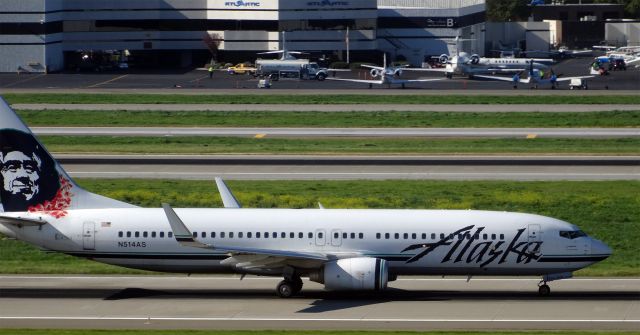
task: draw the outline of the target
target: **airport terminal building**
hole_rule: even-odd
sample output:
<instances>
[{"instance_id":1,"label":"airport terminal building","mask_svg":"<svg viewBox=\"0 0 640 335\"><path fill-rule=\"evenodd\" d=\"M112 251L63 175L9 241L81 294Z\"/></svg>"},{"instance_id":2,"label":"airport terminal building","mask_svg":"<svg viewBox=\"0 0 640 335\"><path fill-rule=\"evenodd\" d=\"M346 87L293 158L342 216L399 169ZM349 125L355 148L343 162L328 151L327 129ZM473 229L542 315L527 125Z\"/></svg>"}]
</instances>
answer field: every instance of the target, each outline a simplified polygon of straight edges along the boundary
<instances>
[{"instance_id":1,"label":"airport terminal building","mask_svg":"<svg viewBox=\"0 0 640 335\"><path fill-rule=\"evenodd\" d=\"M286 49L310 52L312 58L346 61L347 52L351 61L374 61L379 63L383 51L395 59L404 58L415 64L430 56L447 52L452 47L446 43L459 34L481 40L484 34L485 0L210 0L0 0L0 72L38 72L80 69L80 65L88 59L102 63L126 62L135 67L171 67L203 66L213 57L222 62L254 61L258 52L282 49L282 31L286 31ZM465 46L478 53L484 53L483 42Z\"/></svg>"}]
</instances>

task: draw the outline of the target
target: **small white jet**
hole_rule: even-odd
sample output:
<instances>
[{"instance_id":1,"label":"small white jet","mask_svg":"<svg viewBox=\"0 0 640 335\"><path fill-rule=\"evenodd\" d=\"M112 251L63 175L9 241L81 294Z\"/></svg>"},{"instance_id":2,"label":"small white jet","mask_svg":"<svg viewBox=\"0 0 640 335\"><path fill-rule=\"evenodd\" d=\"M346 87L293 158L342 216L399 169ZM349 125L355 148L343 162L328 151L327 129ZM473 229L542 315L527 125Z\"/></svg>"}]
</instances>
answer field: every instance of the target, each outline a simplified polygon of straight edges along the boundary
<instances>
[{"instance_id":1,"label":"small white jet","mask_svg":"<svg viewBox=\"0 0 640 335\"><path fill-rule=\"evenodd\" d=\"M481 75L477 75L475 77L493 80L513 82L513 89L517 89L519 83L530 85L530 87L536 89L541 86L548 86L552 89L558 88L558 82L569 81L577 79L583 80L589 78L593 78L593 75L586 76L560 77L556 76L552 69L549 69L549 75L545 79L545 71L534 68L533 62L529 65L528 78L522 78L520 74L516 74L512 77Z\"/></svg>"},{"instance_id":2,"label":"small white jet","mask_svg":"<svg viewBox=\"0 0 640 335\"><path fill-rule=\"evenodd\" d=\"M466 41L457 37L454 41L456 45L456 54L452 57L446 54L442 54L438 59L442 64L446 64L445 68L433 69L424 69L424 71L440 72L444 73L447 78L451 79L455 75L468 76L470 79L479 74L494 74L499 73L508 74L512 74L525 71L531 63L536 68L546 70L554 61L553 59L525 58L515 58L511 57L501 58L493 58L481 57L477 54L472 54L461 50L461 42Z\"/></svg>"},{"instance_id":3,"label":"small white jet","mask_svg":"<svg viewBox=\"0 0 640 335\"><path fill-rule=\"evenodd\" d=\"M325 78L328 80L332 80L354 82L368 84L370 89L374 85L388 85L389 88L392 85L400 85L403 89L407 83L415 83L439 81L443 79L439 78L425 79L401 79L400 77L404 71L424 71L424 69L410 68L406 65L402 66L387 66L386 57L386 52L383 56L383 67L364 64L360 66L370 69L369 73L374 78L378 78L380 79L370 79L372 80L362 79L336 78Z\"/></svg>"},{"instance_id":4,"label":"small white jet","mask_svg":"<svg viewBox=\"0 0 640 335\"><path fill-rule=\"evenodd\" d=\"M77 185L39 142L4 100L0 98L0 154L2 183L0 221L0 233L35 245L43 249L125 267L167 272L190 273L233 273L283 277L276 290L280 297L290 297L300 292L303 285L302 276L321 283L329 290L381 290L400 275L542 275L538 290L541 295L550 294L549 281L570 277L572 272L610 257L611 251L607 245L589 236L574 225L553 218L531 214L494 211L466 210L315 209L274 209L242 208L222 180L217 180L225 208L173 208L166 203L160 208L142 208L88 192Z\"/></svg>"}]
</instances>

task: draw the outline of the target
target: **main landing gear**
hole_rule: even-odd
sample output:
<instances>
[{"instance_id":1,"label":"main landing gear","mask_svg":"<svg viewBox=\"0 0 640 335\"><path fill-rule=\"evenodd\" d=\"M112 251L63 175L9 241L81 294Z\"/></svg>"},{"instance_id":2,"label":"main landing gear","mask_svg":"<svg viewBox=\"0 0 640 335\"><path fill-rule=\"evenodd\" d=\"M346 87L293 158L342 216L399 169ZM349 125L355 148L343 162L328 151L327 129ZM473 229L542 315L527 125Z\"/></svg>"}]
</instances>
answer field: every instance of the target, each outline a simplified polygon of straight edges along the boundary
<instances>
[{"instance_id":1,"label":"main landing gear","mask_svg":"<svg viewBox=\"0 0 640 335\"><path fill-rule=\"evenodd\" d=\"M286 278L279 283L276 288L278 296L282 298L289 298L299 293L303 287L303 283L300 277L296 275Z\"/></svg>"},{"instance_id":2,"label":"main landing gear","mask_svg":"<svg viewBox=\"0 0 640 335\"><path fill-rule=\"evenodd\" d=\"M547 285L546 281L542 280L538 285L539 289L538 292L540 296L544 297L549 296L551 291L549 285Z\"/></svg>"}]
</instances>

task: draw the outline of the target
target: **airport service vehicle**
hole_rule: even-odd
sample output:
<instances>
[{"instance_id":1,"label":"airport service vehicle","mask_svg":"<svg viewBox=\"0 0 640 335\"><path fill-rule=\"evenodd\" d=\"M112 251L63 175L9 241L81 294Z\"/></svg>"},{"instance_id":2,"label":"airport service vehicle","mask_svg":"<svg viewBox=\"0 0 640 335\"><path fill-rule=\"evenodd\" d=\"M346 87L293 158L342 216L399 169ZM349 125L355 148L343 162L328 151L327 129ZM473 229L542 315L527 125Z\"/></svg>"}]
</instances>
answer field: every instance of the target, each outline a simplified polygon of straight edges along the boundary
<instances>
[{"instance_id":1,"label":"airport service vehicle","mask_svg":"<svg viewBox=\"0 0 640 335\"><path fill-rule=\"evenodd\" d=\"M576 226L560 220L532 214L473 210L308 209L242 208L231 192L221 180L217 180L225 208L173 208L167 203L160 208L143 208L88 192L77 185L39 142L4 100L0 99L0 148L3 184L1 194L0 232L48 250L131 268L184 273L235 273L284 277L277 287L278 296L291 297L302 290L302 276L321 283L329 290L384 290L389 282L403 275L541 275L539 294L549 295L548 281L570 277L572 272L607 258L612 252L604 243L588 236Z\"/></svg>"},{"instance_id":2,"label":"airport service vehicle","mask_svg":"<svg viewBox=\"0 0 640 335\"><path fill-rule=\"evenodd\" d=\"M243 63L240 63L236 65L228 68L227 69L227 73L232 74L254 74L257 68L249 66Z\"/></svg>"},{"instance_id":3,"label":"airport service vehicle","mask_svg":"<svg viewBox=\"0 0 640 335\"><path fill-rule=\"evenodd\" d=\"M281 77L290 76L302 79L316 79L323 82L328 76L328 70L325 68L320 68L318 64L307 59L258 59L256 62L256 76L265 77L270 75L273 80L277 80Z\"/></svg>"},{"instance_id":4,"label":"airport service vehicle","mask_svg":"<svg viewBox=\"0 0 640 335\"><path fill-rule=\"evenodd\" d=\"M588 88L587 82L586 79L577 79L575 78L570 80L569 87L571 90L578 89L582 89L587 90Z\"/></svg>"}]
</instances>

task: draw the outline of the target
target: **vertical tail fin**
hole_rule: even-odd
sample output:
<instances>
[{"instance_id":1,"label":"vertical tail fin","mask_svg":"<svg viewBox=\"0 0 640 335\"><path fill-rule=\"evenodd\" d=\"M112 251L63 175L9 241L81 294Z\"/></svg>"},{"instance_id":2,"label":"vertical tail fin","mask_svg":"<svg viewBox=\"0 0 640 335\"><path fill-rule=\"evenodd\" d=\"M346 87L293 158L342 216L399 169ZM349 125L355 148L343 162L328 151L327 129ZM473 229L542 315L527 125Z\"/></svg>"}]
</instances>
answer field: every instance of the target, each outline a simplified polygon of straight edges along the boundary
<instances>
[{"instance_id":1,"label":"vertical tail fin","mask_svg":"<svg viewBox=\"0 0 640 335\"><path fill-rule=\"evenodd\" d=\"M126 207L135 207L132 205L91 193L79 187L62 168L38 140L2 97L0 97L0 178L2 182L0 189L0 212L21 212L25 211L44 212L58 218L66 216L66 210L75 209Z\"/></svg>"}]
</instances>

